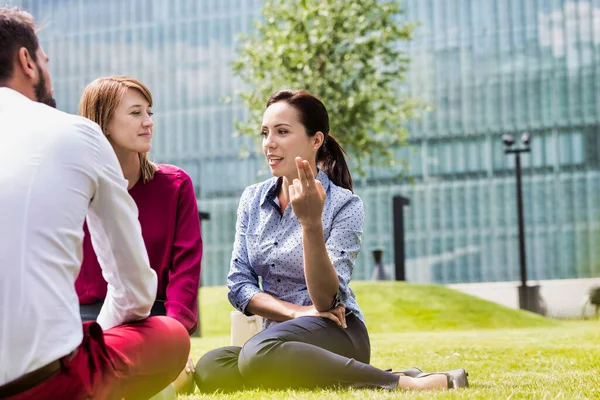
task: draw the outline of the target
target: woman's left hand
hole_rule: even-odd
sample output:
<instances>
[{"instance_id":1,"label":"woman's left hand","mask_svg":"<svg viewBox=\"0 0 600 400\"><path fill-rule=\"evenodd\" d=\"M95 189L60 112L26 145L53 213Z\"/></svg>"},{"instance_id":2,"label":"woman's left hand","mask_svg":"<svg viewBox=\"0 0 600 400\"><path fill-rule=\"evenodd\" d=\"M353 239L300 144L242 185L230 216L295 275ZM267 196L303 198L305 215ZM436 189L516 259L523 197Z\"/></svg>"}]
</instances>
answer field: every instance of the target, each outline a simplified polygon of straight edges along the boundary
<instances>
[{"instance_id":1,"label":"woman's left hand","mask_svg":"<svg viewBox=\"0 0 600 400\"><path fill-rule=\"evenodd\" d=\"M290 203L295 215L303 226L316 224L320 224L322 220L322 213L326 197L325 191L320 181L316 180L312 170L308 161L304 160L297 156L295 160L298 172L298 178L293 180L293 184L289 186L289 191Z\"/></svg>"}]
</instances>

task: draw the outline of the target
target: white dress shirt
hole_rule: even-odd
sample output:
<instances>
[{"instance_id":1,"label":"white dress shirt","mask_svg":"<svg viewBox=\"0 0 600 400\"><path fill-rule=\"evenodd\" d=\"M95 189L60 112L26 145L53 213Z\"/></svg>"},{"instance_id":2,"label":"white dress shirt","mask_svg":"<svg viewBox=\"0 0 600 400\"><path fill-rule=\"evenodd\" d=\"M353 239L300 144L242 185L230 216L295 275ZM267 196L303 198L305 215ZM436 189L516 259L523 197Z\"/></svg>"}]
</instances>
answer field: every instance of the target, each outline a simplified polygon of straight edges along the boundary
<instances>
[{"instance_id":1,"label":"white dress shirt","mask_svg":"<svg viewBox=\"0 0 600 400\"><path fill-rule=\"evenodd\" d=\"M82 331L78 300L74 286L82 260L83 223L86 215L93 244L108 284L108 292L98 320L104 330L129 321L147 317L156 295L156 274L150 267L137 216L137 209L127 190L127 185L114 151L96 124L84 118L68 114L30 100L12 89L0 88L0 386L70 353L82 342Z\"/></svg>"}]
</instances>

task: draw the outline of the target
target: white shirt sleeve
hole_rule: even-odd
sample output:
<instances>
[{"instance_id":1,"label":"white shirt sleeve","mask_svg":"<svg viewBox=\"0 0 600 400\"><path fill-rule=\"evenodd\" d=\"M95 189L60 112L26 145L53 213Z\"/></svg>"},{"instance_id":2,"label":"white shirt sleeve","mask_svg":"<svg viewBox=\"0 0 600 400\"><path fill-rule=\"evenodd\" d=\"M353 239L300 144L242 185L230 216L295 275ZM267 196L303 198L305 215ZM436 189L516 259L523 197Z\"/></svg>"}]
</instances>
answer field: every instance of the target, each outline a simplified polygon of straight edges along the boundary
<instances>
[{"instance_id":1,"label":"white shirt sleeve","mask_svg":"<svg viewBox=\"0 0 600 400\"><path fill-rule=\"evenodd\" d=\"M97 176L96 188L86 217L93 246L103 273L104 278L108 284L106 298L97 320L104 330L127 322L146 318L156 298L157 284L156 272L151 269L138 218L138 210L127 190L128 181L124 179L121 168L114 152L107 140L100 136L98 158L96 162ZM97 130L92 125L82 124L78 125L84 130ZM92 133L98 136L98 131Z\"/></svg>"}]
</instances>

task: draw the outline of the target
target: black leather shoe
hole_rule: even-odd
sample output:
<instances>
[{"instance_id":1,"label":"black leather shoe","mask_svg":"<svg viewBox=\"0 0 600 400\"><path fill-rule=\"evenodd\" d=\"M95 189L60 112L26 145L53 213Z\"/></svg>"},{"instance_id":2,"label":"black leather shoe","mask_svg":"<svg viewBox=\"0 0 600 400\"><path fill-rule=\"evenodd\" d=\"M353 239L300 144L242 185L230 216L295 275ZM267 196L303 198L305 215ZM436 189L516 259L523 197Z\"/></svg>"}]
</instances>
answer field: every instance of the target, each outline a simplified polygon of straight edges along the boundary
<instances>
[{"instance_id":1,"label":"black leather shoe","mask_svg":"<svg viewBox=\"0 0 600 400\"><path fill-rule=\"evenodd\" d=\"M415 377L420 378L436 374L442 374L446 375L448 384L448 389L453 389L464 388L469 387L468 381L467 376L468 378L468 373L462 368L444 372L440 372L422 373Z\"/></svg>"},{"instance_id":2,"label":"black leather shoe","mask_svg":"<svg viewBox=\"0 0 600 400\"><path fill-rule=\"evenodd\" d=\"M415 378L419 376L421 374L423 374L423 371L418 368L414 367L409 369L400 371L392 371L392 369L385 370L387 371L397 375L402 374L409 377Z\"/></svg>"}]
</instances>

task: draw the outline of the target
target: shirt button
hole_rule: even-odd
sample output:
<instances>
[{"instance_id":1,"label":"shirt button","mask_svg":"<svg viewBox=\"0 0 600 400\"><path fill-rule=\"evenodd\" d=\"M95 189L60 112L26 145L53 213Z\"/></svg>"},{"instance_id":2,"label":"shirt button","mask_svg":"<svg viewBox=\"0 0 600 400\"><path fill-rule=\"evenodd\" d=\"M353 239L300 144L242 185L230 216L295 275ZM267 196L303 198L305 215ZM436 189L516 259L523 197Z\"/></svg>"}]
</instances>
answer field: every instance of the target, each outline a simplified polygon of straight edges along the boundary
<instances>
[{"instance_id":1,"label":"shirt button","mask_svg":"<svg viewBox=\"0 0 600 400\"><path fill-rule=\"evenodd\" d=\"M277 279L277 282L281 282L281 279Z\"/></svg>"},{"instance_id":2,"label":"shirt button","mask_svg":"<svg viewBox=\"0 0 600 400\"><path fill-rule=\"evenodd\" d=\"M277 241L273 243L275 244L273 245L278 246L278 242Z\"/></svg>"},{"instance_id":3,"label":"shirt button","mask_svg":"<svg viewBox=\"0 0 600 400\"><path fill-rule=\"evenodd\" d=\"M272 262L271 267L275 267L275 264L273 263Z\"/></svg>"}]
</instances>

